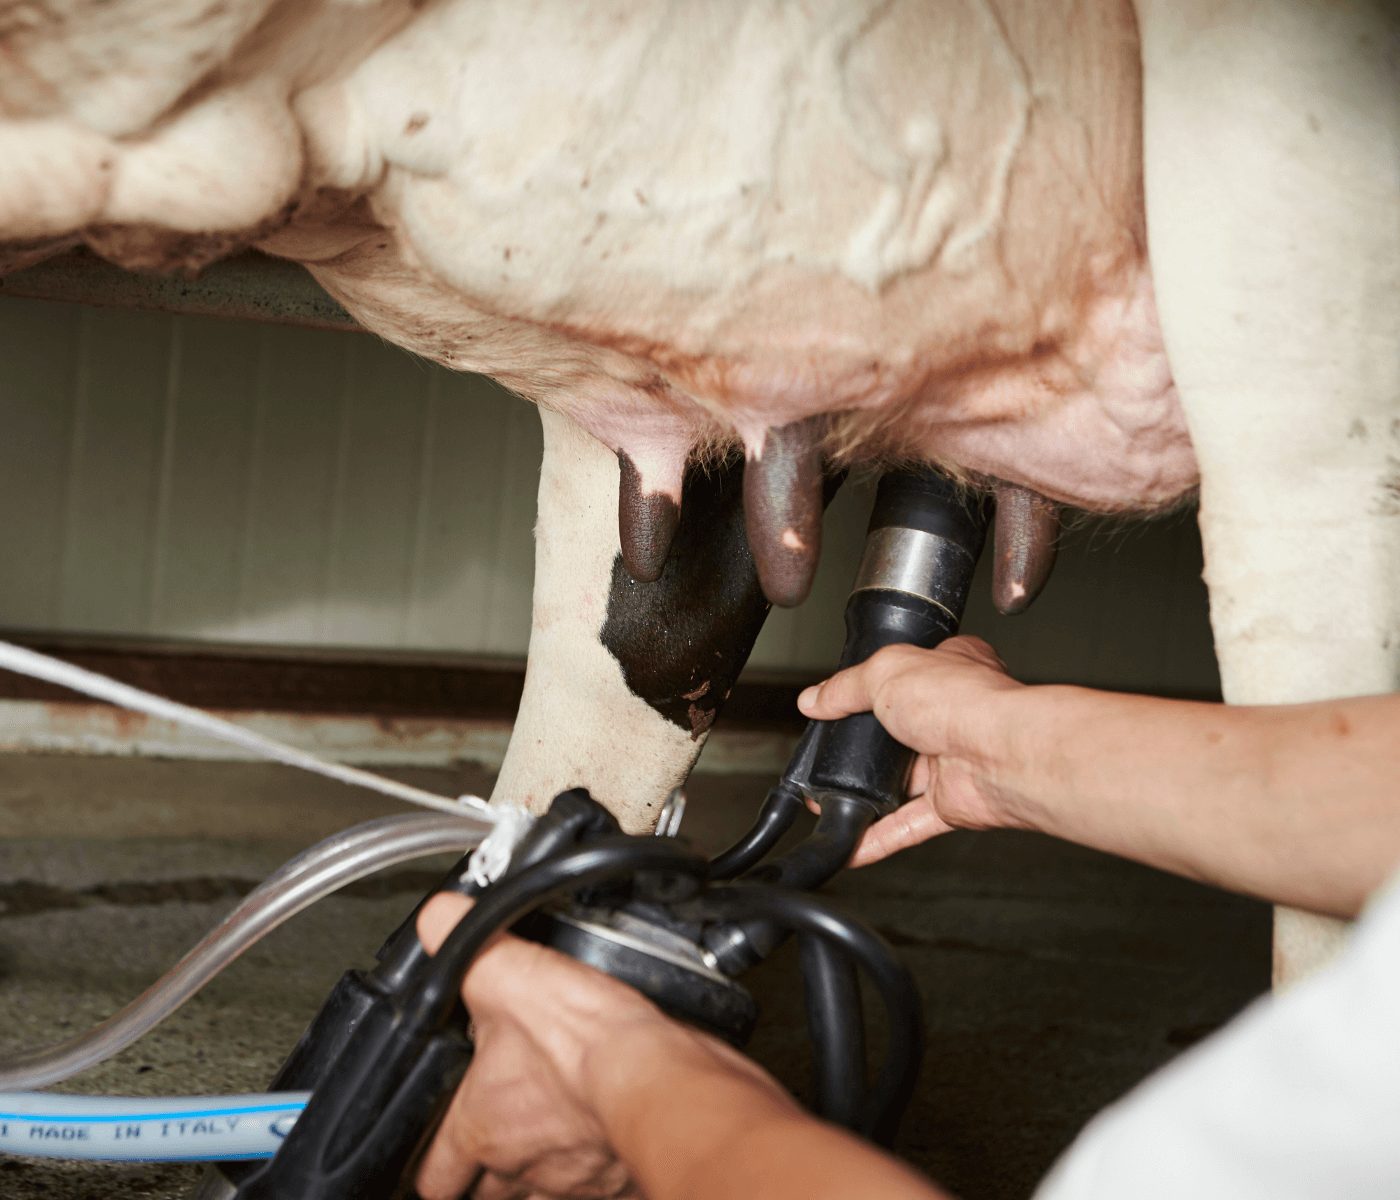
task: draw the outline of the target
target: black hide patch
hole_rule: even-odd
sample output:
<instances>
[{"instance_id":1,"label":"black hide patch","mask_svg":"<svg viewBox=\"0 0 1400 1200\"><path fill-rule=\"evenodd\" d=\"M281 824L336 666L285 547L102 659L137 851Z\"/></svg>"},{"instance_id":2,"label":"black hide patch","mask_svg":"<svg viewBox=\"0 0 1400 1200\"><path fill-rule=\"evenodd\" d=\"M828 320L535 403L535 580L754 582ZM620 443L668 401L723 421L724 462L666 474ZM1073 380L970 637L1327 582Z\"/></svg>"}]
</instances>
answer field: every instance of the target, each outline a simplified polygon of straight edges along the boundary
<instances>
[{"instance_id":1,"label":"black hide patch","mask_svg":"<svg viewBox=\"0 0 1400 1200\"><path fill-rule=\"evenodd\" d=\"M711 727L749 655L770 607L760 586L746 536L743 507L743 458L736 454L715 470L688 469L683 487L679 525L661 573L654 582L639 582L629 573L620 554L614 559L606 619L601 632L601 642L620 664L628 687L661 715L698 739ZM829 502L841 482L839 476L827 481L824 498Z\"/></svg>"}]
</instances>

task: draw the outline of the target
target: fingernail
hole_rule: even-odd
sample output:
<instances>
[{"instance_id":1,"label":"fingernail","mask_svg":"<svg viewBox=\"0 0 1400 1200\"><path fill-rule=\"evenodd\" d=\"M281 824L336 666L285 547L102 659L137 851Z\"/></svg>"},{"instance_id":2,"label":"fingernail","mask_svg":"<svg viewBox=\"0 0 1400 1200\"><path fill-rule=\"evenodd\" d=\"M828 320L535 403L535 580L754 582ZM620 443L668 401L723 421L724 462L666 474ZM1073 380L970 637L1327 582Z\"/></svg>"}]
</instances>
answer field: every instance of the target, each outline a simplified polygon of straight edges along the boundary
<instances>
[{"instance_id":1,"label":"fingernail","mask_svg":"<svg viewBox=\"0 0 1400 1200\"><path fill-rule=\"evenodd\" d=\"M815 705L821 690L820 685L813 685L804 689L800 694L797 701L799 709L805 712L809 708Z\"/></svg>"}]
</instances>

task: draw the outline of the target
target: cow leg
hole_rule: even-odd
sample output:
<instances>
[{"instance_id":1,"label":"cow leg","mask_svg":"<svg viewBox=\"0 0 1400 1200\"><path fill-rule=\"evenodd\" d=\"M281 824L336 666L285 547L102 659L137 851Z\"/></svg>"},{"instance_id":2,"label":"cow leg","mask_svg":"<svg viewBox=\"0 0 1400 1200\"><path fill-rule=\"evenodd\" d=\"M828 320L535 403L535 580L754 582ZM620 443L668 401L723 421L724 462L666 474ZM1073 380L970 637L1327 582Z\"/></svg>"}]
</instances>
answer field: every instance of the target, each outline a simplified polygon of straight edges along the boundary
<instances>
[{"instance_id":1,"label":"cow leg","mask_svg":"<svg viewBox=\"0 0 1400 1200\"><path fill-rule=\"evenodd\" d=\"M653 828L668 792L685 780L768 612L746 542L743 521L742 459L710 472L691 470L683 488L679 523L664 567L654 582L637 582L625 568L618 548L619 462L614 453L563 415L542 409L544 452L539 491L532 632L524 691L512 738L492 797L542 810L559 790L584 785L634 833Z\"/></svg>"},{"instance_id":2,"label":"cow leg","mask_svg":"<svg viewBox=\"0 0 1400 1200\"><path fill-rule=\"evenodd\" d=\"M1225 696L1231 703L1282 703L1391 690L1400 678L1400 362L1394 342L1400 323L1400 225L1395 212L1400 135L1391 66L1397 21L1378 4L1305 0L1260 5L1250 0L1139 0L1144 66L1145 174L1150 256L1166 344L1200 465L1202 531L1214 634ZM1275 925L1275 980L1295 977L1321 962L1340 940L1341 926L1324 918L1280 910Z\"/></svg>"}]
</instances>

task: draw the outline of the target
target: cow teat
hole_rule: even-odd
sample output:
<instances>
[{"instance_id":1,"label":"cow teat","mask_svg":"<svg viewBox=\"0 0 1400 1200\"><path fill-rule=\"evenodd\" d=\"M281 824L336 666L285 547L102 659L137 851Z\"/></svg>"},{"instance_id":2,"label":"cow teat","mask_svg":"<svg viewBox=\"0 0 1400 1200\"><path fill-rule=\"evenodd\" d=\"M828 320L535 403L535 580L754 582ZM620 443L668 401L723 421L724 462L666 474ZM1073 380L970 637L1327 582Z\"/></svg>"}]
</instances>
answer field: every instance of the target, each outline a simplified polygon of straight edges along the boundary
<instances>
[{"instance_id":1,"label":"cow teat","mask_svg":"<svg viewBox=\"0 0 1400 1200\"><path fill-rule=\"evenodd\" d=\"M824 426L823 417L812 417L767 430L762 444L749 451L744 474L744 506L747 538L765 596L776 605L790 607L800 604L809 593L820 557L823 499L823 474L820 445Z\"/></svg>"},{"instance_id":2,"label":"cow teat","mask_svg":"<svg viewBox=\"0 0 1400 1200\"><path fill-rule=\"evenodd\" d=\"M680 520L680 504L665 491L644 491L641 473L627 452L619 452L620 477L619 484L619 533L622 561L629 574L639 582L654 582L660 577Z\"/></svg>"},{"instance_id":3,"label":"cow teat","mask_svg":"<svg viewBox=\"0 0 1400 1200\"><path fill-rule=\"evenodd\" d=\"M1058 505L1034 490L1000 481L995 488L996 499L993 598L996 609L1005 616L1023 612L1038 595L1048 578L1055 562L1060 522Z\"/></svg>"}]
</instances>

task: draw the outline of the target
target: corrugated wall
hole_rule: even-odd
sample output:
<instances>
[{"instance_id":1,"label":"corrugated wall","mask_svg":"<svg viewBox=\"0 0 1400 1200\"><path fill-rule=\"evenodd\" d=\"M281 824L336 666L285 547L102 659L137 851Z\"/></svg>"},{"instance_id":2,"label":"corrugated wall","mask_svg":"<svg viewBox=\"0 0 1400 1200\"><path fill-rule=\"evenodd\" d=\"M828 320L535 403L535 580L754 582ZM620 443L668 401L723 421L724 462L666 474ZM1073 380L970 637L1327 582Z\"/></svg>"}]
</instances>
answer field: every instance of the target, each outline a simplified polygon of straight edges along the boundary
<instances>
[{"instance_id":1,"label":"corrugated wall","mask_svg":"<svg viewBox=\"0 0 1400 1200\"><path fill-rule=\"evenodd\" d=\"M0 527L0 614L4 624L57 630L307 645L446 648L516 654L528 636L532 519L540 433L534 413L483 380L438 371L367 336L9 300L0 319L4 426L11 432L0 446L0 499L13 518Z\"/></svg>"},{"instance_id":2,"label":"corrugated wall","mask_svg":"<svg viewBox=\"0 0 1400 1200\"><path fill-rule=\"evenodd\" d=\"M0 628L360 650L523 656L529 632L533 512L540 445L534 410L484 380L435 368L368 336L0 298ZM1004 622L976 601L967 626L992 638L1014 666L1029 676L1180 693L1208 693L1215 688L1194 522L1181 516L1167 522L1123 527L1087 526L1069 536L1055 581L1030 615ZM754 657L756 668L815 672L833 661L841 643L840 612L859 550L868 495L856 488L838 500L828 520L823 566L814 598L799 611L775 613Z\"/></svg>"}]
</instances>

